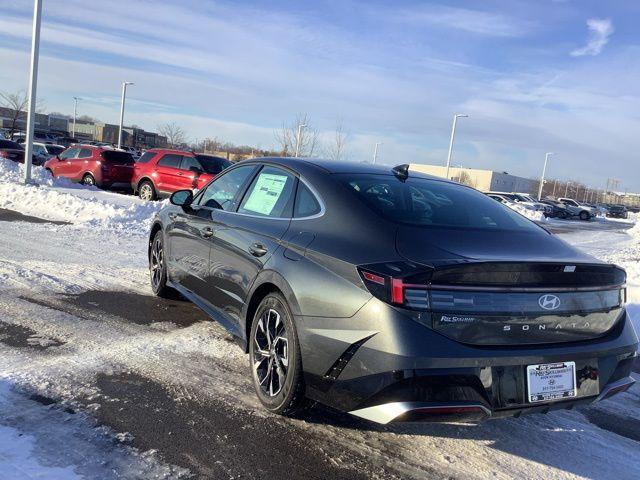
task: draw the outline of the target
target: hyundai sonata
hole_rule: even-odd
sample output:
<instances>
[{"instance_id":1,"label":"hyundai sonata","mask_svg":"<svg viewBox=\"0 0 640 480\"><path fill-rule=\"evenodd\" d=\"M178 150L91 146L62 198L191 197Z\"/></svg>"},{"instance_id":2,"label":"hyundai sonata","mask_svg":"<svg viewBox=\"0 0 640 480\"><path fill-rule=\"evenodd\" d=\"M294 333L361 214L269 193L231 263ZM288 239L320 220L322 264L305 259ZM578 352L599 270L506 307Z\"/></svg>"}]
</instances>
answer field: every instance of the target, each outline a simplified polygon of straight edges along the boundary
<instances>
[{"instance_id":1,"label":"hyundai sonata","mask_svg":"<svg viewBox=\"0 0 640 480\"><path fill-rule=\"evenodd\" d=\"M625 271L581 253L531 221L470 187L410 171L407 164L392 168L359 164L283 158L265 158L241 162L227 169L196 193L186 190L173 193L170 204L155 217L149 240L149 260L153 292L163 297L177 291L227 328L250 356L250 373L258 398L269 411L289 415L313 400L372 421L474 420L562 408L597 401L629 388L638 339L625 311Z\"/></svg>"}]
</instances>

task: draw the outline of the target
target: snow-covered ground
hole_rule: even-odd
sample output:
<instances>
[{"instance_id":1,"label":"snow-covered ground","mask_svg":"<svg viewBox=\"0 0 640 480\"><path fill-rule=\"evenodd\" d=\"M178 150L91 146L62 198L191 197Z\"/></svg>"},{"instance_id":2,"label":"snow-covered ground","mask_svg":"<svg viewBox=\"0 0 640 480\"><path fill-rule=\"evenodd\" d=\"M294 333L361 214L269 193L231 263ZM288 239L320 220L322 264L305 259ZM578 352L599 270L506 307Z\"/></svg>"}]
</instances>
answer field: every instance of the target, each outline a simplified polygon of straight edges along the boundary
<instances>
[{"instance_id":1,"label":"snow-covered ground","mask_svg":"<svg viewBox=\"0 0 640 480\"><path fill-rule=\"evenodd\" d=\"M0 159L0 206L33 216L72 222L68 225L0 222L0 324L27 330L29 343L43 348L19 348L0 342L0 478L173 478L183 476L185 471L167 464L152 451L140 452L122 441L128 434L94 426L92 406L71 415L64 407L78 408L77 399L101 399L96 376L130 371L159 383L179 397L190 395L215 399L233 409L286 427L320 449L340 468L353 468L347 458L336 454L337 449L365 459L382 477L423 478L601 478L633 479L640 473L640 442L594 425L583 411L568 411L488 422L478 426L452 425L412 425L383 428L354 428L339 421L312 421L284 419L264 413L251 391L246 357L214 322L199 322L181 328L171 323L134 324L99 311L66 309L60 299L66 294L77 294L91 290L132 292L150 296L146 259L146 236L151 217L162 205L47 178L41 168L34 169L41 186L21 186L19 166ZM573 226L561 237L591 254L622 265L628 272L630 311L640 328L640 226L625 230L582 231ZM640 422L640 387L588 409L595 414L605 414ZM55 398L59 404L47 406L30 398L34 394ZM64 453L60 453L58 442L51 439L65 439Z\"/></svg>"}]
</instances>

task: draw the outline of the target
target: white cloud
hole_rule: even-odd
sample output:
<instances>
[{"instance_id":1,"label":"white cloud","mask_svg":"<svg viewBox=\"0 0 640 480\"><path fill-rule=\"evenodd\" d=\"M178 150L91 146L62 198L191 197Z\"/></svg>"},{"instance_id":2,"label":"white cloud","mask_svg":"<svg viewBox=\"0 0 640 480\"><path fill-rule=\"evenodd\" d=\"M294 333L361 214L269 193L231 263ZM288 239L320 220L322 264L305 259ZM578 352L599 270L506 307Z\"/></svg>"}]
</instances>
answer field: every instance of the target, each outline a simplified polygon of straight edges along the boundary
<instances>
[{"instance_id":1,"label":"white cloud","mask_svg":"<svg viewBox=\"0 0 640 480\"><path fill-rule=\"evenodd\" d=\"M582 56L589 55L594 56L600 54L603 48L609 41L610 37L614 31L613 25L610 19L603 19L593 18L586 21L589 32L589 38L587 43L583 48L576 49L571 52L571 56Z\"/></svg>"}]
</instances>

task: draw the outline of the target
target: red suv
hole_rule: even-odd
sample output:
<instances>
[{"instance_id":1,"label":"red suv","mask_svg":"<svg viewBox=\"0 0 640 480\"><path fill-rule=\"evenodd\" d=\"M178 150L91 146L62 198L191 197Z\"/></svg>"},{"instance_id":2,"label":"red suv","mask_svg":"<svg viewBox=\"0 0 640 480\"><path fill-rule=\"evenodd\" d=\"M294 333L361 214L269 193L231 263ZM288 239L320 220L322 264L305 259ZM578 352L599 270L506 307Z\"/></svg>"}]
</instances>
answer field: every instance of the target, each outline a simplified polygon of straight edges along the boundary
<instances>
[{"instance_id":1,"label":"red suv","mask_svg":"<svg viewBox=\"0 0 640 480\"><path fill-rule=\"evenodd\" d=\"M224 169L231 165L230 161L219 157L176 150L160 149L151 149L142 155L135 165L133 178L131 182L131 186L141 199L150 200L168 196L175 191L187 189L200 189Z\"/></svg>"},{"instance_id":2,"label":"red suv","mask_svg":"<svg viewBox=\"0 0 640 480\"><path fill-rule=\"evenodd\" d=\"M102 188L107 188L120 185L129 187L132 178L134 167L134 160L130 153L92 145L75 145L68 148L58 155L50 158L43 166L55 176L65 177L88 185L96 185Z\"/></svg>"}]
</instances>

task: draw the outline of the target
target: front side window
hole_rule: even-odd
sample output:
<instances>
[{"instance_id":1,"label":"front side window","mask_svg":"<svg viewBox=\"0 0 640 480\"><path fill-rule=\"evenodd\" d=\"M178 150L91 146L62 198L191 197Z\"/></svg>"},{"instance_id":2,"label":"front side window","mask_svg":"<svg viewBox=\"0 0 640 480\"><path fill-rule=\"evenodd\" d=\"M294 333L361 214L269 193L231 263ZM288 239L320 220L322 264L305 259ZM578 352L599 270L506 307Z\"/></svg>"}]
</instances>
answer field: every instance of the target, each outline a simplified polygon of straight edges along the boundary
<instances>
[{"instance_id":1,"label":"front side window","mask_svg":"<svg viewBox=\"0 0 640 480\"><path fill-rule=\"evenodd\" d=\"M182 156L174 154L166 154L159 160L157 165L166 167L175 168L179 168L182 160Z\"/></svg>"},{"instance_id":2,"label":"front side window","mask_svg":"<svg viewBox=\"0 0 640 480\"><path fill-rule=\"evenodd\" d=\"M182 159L181 167L180 168L184 170L189 170L192 168L197 168L198 170L202 170L202 167L196 158L188 156L183 156Z\"/></svg>"},{"instance_id":3,"label":"front side window","mask_svg":"<svg viewBox=\"0 0 640 480\"><path fill-rule=\"evenodd\" d=\"M196 157L199 161L202 166L203 170L207 173L214 175L219 174L223 170L232 165L230 161L220 157L211 156L207 155L196 155Z\"/></svg>"},{"instance_id":4,"label":"front side window","mask_svg":"<svg viewBox=\"0 0 640 480\"><path fill-rule=\"evenodd\" d=\"M145 152L137 161L137 163L147 163L156 155L155 152Z\"/></svg>"},{"instance_id":5,"label":"front side window","mask_svg":"<svg viewBox=\"0 0 640 480\"><path fill-rule=\"evenodd\" d=\"M263 168L253 181L251 185L248 189L237 212L248 214L278 218L287 218L291 217L292 204L295 181L295 176L281 169L268 166Z\"/></svg>"},{"instance_id":6,"label":"front side window","mask_svg":"<svg viewBox=\"0 0 640 480\"><path fill-rule=\"evenodd\" d=\"M539 227L511 209L468 187L435 180L410 177L404 182L391 175L366 175L341 174L337 175L356 196L378 214L394 222L419 226L472 228L494 230L537 230Z\"/></svg>"},{"instance_id":7,"label":"front side window","mask_svg":"<svg viewBox=\"0 0 640 480\"><path fill-rule=\"evenodd\" d=\"M230 211L234 209L234 199L255 169L254 164L240 167L234 169L217 178L206 187L203 192L196 201L198 205L210 208L221 208L226 211Z\"/></svg>"},{"instance_id":8,"label":"front side window","mask_svg":"<svg viewBox=\"0 0 640 480\"><path fill-rule=\"evenodd\" d=\"M88 148L82 148L79 153L77 157L79 159L84 159L92 157L92 150Z\"/></svg>"},{"instance_id":9,"label":"front side window","mask_svg":"<svg viewBox=\"0 0 640 480\"><path fill-rule=\"evenodd\" d=\"M68 160L76 157L80 150L79 148L70 148L66 150L61 154L59 156L60 159L64 159Z\"/></svg>"}]
</instances>

